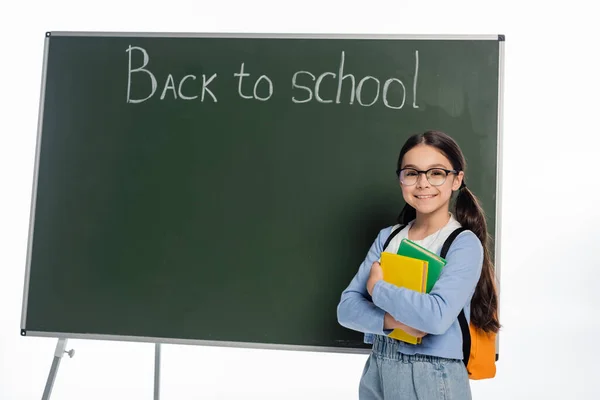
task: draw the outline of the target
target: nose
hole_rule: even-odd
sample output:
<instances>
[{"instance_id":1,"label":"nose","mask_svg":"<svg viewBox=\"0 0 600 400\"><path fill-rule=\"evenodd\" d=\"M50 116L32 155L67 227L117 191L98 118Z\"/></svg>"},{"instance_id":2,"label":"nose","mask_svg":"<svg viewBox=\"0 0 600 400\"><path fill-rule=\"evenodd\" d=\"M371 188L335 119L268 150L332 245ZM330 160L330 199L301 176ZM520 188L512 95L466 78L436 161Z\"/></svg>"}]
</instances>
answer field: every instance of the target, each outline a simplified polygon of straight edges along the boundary
<instances>
[{"instance_id":1,"label":"nose","mask_svg":"<svg viewBox=\"0 0 600 400\"><path fill-rule=\"evenodd\" d=\"M420 188L427 187L430 185L428 179L427 181L426 173L422 172L424 173L419 173L417 180L416 186Z\"/></svg>"}]
</instances>

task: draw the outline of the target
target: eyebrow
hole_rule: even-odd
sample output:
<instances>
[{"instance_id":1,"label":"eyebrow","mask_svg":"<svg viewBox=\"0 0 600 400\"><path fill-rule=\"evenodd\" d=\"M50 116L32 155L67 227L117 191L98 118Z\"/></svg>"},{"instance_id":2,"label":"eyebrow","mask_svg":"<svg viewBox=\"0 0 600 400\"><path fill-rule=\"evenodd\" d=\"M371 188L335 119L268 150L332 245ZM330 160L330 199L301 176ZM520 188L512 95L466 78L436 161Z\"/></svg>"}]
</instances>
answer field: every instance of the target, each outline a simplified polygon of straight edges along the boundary
<instances>
[{"instance_id":1,"label":"eyebrow","mask_svg":"<svg viewBox=\"0 0 600 400\"><path fill-rule=\"evenodd\" d=\"M437 167L445 169L452 169L442 164L433 164L428 167L425 169L435 168ZM402 167L403 168L409 168L418 169L418 167L412 164L408 164Z\"/></svg>"}]
</instances>

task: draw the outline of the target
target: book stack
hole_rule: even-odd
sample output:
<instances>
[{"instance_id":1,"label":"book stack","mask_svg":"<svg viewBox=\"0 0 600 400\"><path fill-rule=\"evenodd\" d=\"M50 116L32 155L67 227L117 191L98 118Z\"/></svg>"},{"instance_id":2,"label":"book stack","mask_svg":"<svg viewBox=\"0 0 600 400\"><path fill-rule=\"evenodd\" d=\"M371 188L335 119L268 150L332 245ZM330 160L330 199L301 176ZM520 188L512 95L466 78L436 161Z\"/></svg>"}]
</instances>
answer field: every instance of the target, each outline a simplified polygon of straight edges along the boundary
<instances>
[{"instance_id":1,"label":"book stack","mask_svg":"<svg viewBox=\"0 0 600 400\"><path fill-rule=\"evenodd\" d=\"M383 272L383 280L399 287L402 287L422 293L429 293L439 277L443 267L446 265L446 260L436 254L408 239L403 239L396 254L385 252L381 254L381 265ZM409 343L414 344L420 344L422 339L411 335L400 329L396 329L391 332L389 337Z\"/></svg>"}]
</instances>

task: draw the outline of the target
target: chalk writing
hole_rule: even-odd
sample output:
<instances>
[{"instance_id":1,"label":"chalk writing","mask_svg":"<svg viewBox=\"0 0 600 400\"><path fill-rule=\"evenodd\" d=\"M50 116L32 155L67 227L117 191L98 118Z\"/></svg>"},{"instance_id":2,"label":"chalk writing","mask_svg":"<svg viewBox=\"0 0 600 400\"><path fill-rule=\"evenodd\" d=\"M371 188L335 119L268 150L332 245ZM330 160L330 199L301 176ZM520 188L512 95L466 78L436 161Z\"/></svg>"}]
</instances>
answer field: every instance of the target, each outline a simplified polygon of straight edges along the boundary
<instances>
[{"instance_id":1,"label":"chalk writing","mask_svg":"<svg viewBox=\"0 0 600 400\"><path fill-rule=\"evenodd\" d=\"M156 77L150 70L146 68L150 62L150 58L146 50L140 47L133 46L129 46L126 52L129 52L128 63L127 96L127 103L141 103L146 101L153 97L158 87L158 83ZM198 95L189 96L183 94L183 84L190 78L194 81L198 78L194 75L186 75L176 84L176 80L172 74L168 74L166 79L160 96L160 100L164 100L170 90L173 99L194 100L198 98ZM131 96L131 92L132 82L134 74L143 73L150 78L149 93L146 97L134 99ZM217 77L217 73L213 73L207 80L206 74L202 74L202 84L200 100L203 103L205 99L205 93L211 97L213 102L217 103L217 98L208 86ZM136 68L132 68L132 53L137 50L143 54L143 61L141 66Z\"/></svg>"},{"instance_id":2,"label":"chalk writing","mask_svg":"<svg viewBox=\"0 0 600 400\"><path fill-rule=\"evenodd\" d=\"M407 98L407 84L398 76L387 77L384 82L380 77L371 75L357 76L346 69L346 51L341 51L339 64L334 71L320 71L319 75L306 70L298 70L291 75L291 101L297 105L315 101L322 104L344 104L371 107L379 103L388 108L398 110L405 106ZM160 86L160 100L179 100L218 103L216 90L209 85L219 77L217 73L202 74L201 85L197 75L188 74L179 79L176 75L169 73L163 80L150 70L150 57L145 48L130 45L127 49L128 57L128 68L126 102L133 104L142 103L153 98ZM271 99L275 91L275 83L267 74L262 74L256 79L248 72L246 62L241 62L238 72L233 73L233 79L237 79L237 94L241 99L265 102ZM417 94L419 71L419 53L417 49L414 54L414 72L412 78L412 101L412 108L419 108L417 101ZM133 61L133 52L138 53L136 57L137 63ZM132 93L132 87L136 88L136 97ZM159 86L159 82L165 82Z\"/></svg>"}]
</instances>

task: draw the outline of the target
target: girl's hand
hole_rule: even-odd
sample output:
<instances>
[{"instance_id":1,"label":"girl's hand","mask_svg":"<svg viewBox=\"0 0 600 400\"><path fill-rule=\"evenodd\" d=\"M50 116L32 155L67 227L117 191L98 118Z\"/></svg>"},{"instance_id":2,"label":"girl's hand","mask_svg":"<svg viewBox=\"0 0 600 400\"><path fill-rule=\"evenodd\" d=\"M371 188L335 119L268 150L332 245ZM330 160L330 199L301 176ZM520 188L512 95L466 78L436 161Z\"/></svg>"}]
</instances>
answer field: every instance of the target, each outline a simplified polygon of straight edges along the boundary
<instances>
[{"instance_id":1,"label":"girl's hand","mask_svg":"<svg viewBox=\"0 0 600 400\"><path fill-rule=\"evenodd\" d=\"M418 338L421 338L427 335L427 333L418 330L401 323L393 318L389 313L385 313L384 318L384 329L400 329L409 334Z\"/></svg>"},{"instance_id":2,"label":"girl's hand","mask_svg":"<svg viewBox=\"0 0 600 400\"><path fill-rule=\"evenodd\" d=\"M379 281L383 279L383 271L381 267L379 261L378 263L377 261L372 264L369 277L367 283L367 289L368 293L372 296L373 289L375 284Z\"/></svg>"}]
</instances>

